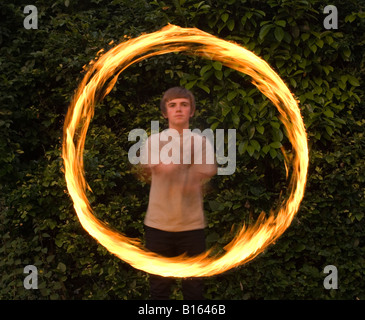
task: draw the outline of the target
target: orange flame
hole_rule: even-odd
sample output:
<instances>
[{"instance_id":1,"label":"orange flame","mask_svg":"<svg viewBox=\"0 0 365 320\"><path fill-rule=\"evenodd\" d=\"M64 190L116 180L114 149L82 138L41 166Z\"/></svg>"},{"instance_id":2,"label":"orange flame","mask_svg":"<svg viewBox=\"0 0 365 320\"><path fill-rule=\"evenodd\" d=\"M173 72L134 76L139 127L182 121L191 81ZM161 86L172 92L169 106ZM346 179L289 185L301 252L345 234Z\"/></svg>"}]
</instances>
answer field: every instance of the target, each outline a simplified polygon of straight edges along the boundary
<instances>
[{"instance_id":1,"label":"orange flame","mask_svg":"<svg viewBox=\"0 0 365 320\"><path fill-rule=\"evenodd\" d=\"M84 229L112 253L136 268L152 274L173 277L199 277L216 275L250 261L281 236L291 223L299 207L304 194L308 165L308 150L306 132L296 100L279 76L273 71L267 63L248 50L234 43L228 42L195 28L182 28L171 24L158 31L135 38L120 44L101 56L93 63L79 86L68 111L64 125L63 142L63 155L66 183L78 217ZM263 212L253 226L243 226L236 236L225 248L226 252L219 256L211 256L212 249L196 257L181 256L172 258L166 258L145 250L139 240L133 239L112 230L94 216L85 193L88 186L84 178L83 159L83 151L88 127L93 115L96 96L103 98L110 92L121 72L131 65L146 58L173 52L184 52L222 62L222 64L252 77L254 85L274 103L280 113L282 121L287 130L289 139L293 148L293 157L289 160L285 155L285 165L287 172L289 164L293 171L290 179L288 196L274 215L273 209L268 218Z\"/></svg>"}]
</instances>

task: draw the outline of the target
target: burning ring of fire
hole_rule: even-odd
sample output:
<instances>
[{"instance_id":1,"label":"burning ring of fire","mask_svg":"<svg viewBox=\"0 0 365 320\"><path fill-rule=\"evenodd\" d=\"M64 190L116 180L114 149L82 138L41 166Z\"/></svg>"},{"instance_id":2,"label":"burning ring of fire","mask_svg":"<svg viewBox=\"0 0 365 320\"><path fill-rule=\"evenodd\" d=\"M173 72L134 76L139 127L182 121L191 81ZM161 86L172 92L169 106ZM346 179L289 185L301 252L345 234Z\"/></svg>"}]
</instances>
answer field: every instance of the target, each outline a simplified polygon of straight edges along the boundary
<instances>
[{"instance_id":1,"label":"burning ring of fire","mask_svg":"<svg viewBox=\"0 0 365 320\"><path fill-rule=\"evenodd\" d=\"M218 38L195 28L181 28L177 26L169 25L158 31L128 40L118 45L100 57L90 68L79 86L68 111L64 125L62 154L64 162L65 177L69 193L73 201L74 207L83 228L109 251L136 268L152 274L171 277L204 277L216 275L250 261L281 236L291 223L299 207L304 194L308 165L308 150L306 133L297 102L280 77L272 70L268 64L253 53L238 45ZM292 146L292 156L290 160L284 154L287 177L289 165L292 170L288 188L288 195L279 208L271 211L267 217L263 212L255 224L242 228L225 248L225 253L219 256L212 256L210 250L198 256L192 257L181 256L172 258L167 258L145 250L140 241L126 236L112 230L94 216L85 192L88 187L84 177L83 162L83 152L87 130L94 111L95 100L105 97L113 87L120 73L131 65L146 58L173 52L185 52L217 61L228 67L250 76L254 85L273 102L279 111L281 120L285 127Z\"/></svg>"}]
</instances>

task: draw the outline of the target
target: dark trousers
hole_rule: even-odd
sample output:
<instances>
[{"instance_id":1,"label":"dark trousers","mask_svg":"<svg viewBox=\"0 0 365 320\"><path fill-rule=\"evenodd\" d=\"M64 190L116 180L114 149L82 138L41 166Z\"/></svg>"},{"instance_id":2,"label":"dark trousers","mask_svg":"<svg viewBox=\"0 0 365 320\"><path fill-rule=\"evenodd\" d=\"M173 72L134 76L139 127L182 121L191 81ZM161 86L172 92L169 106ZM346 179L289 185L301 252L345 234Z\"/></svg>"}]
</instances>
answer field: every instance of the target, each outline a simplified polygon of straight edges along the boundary
<instances>
[{"instance_id":1,"label":"dark trousers","mask_svg":"<svg viewBox=\"0 0 365 320\"><path fill-rule=\"evenodd\" d=\"M151 251L167 257L173 257L185 253L189 256L194 256L204 252L206 248L205 245L205 234L204 229L178 232L169 232L145 226L145 234L146 248ZM151 299L156 300L166 300L170 298L171 288L175 280L172 278L159 276L150 274L150 289ZM204 299L203 294L203 280L200 278L182 278L182 292L185 300L200 300Z\"/></svg>"}]
</instances>

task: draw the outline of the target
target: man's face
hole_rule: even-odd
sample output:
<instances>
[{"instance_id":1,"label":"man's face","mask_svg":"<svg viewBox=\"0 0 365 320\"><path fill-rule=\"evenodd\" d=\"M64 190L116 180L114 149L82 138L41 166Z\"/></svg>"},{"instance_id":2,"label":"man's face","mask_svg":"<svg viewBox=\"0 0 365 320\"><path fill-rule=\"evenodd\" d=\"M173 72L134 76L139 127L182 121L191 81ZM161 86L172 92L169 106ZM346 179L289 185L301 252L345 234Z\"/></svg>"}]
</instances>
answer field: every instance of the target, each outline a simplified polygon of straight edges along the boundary
<instances>
[{"instance_id":1,"label":"man's face","mask_svg":"<svg viewBox=\"0 0 365 320\"><path fill-rule=\"evenodd\" d=\"M163 116L168 119L169 123L169 127L175 128L182 127L189 127L189 120L192 116L194 112L191 106L190 100L185 98L177 98L172 100L171 100L166 103L166 112Z\"/></svg>"}]
</instances>

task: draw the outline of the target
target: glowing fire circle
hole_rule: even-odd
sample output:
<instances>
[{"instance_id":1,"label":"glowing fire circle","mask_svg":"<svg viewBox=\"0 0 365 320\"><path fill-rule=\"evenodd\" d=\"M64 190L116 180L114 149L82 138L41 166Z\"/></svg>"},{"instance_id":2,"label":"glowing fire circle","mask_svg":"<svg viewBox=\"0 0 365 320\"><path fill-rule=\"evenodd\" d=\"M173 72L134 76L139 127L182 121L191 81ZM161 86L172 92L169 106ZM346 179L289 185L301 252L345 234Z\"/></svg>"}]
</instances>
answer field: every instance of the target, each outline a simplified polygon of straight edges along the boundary
<instances>
[{"instance_id":1,"label":"glowing fire circle","mask_svg":"<svg viewBox=\"0 0 365 320\"><path fill-rule=\"evenodd\" d=\"M219 274L251 260L282 235L291 223L298 209L304 194L308 165L308 149L305 129L296 100L279 76L271 69L267 63L248 50L234 43L228 42L195 28L181 28L177 26L169 25L158 31L132 39L118 45L100 57L90 68L79 86L68 111L64 125L62 154L64 162L65 177L69 193L73 201L75 210L83 228L109 251L134 267L149 273L172 277L205 277ZM292 171L288 188L288 196L277 211L266 216L263 212L254 225L243 227L225 248L226 252L218 257L211 257L210 251L192 258L183 256L172 258L163 257L145 250L140 242L112 230L94 216L85 192L88 186L84 178L83 161L83 152L87 130L94 111L96 93L103 98L110 92L121 72L131 65L152 56L184 51L199 56L218 61L224 65L250 76L254 85L271 100L278 110L292 146L293 157L285 163L286 169L290 165Z\"/></svg>"}]
</instances>

